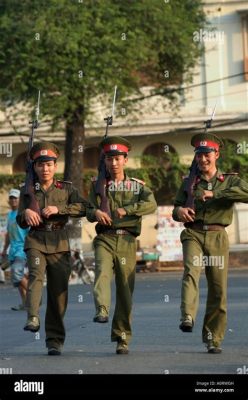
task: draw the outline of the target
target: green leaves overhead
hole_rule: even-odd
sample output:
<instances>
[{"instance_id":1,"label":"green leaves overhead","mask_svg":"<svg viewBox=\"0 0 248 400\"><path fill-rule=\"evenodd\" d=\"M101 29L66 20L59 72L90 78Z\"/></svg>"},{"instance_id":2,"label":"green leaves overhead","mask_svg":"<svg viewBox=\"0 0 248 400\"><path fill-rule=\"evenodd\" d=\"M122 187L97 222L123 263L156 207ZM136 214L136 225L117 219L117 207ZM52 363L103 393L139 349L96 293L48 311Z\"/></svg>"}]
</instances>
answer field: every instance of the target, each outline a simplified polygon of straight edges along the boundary
<instances>
[{"instance_id":1,"label":"green leaves overhead","mask_svg":"<svg viewBox=\"0 0 248 400\"><path fill-rule=\"evenodd\" d=\"M124 0L82 0L52 0L48 1L36 0L2 0L0 7L0 33L1 37L0 50L0 97L2 102L32 101L36 98L37 88L41 90L43 98L42 105L43 112L48 113L56 118L70 119L78 110L82 109L82 120L91 114L90 103L97 96L104 96L105 103L108 95L112 95L114 84L118 85L119 101L131 94L138 91L141 86L149 84L160 88L179 83L192 66L199 55L198 45L192 40L193 32L201 27L205 21L200 1L184 0L165 1L161 0ZM165 80L164 71L170 72L170 78Z\"/></svg>"}]
</instances>

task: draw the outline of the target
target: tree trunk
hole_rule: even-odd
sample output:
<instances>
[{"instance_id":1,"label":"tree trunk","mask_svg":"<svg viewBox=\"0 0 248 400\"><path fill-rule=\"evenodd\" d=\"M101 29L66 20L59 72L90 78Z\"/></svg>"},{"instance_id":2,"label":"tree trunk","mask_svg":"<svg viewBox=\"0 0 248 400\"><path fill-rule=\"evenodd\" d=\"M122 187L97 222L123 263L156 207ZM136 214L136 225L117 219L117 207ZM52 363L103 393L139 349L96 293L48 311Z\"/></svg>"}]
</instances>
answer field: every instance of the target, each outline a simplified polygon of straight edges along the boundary
<instances>
[{"instance_id":1,"label":"tree trunk","mask_svg":"<svg viewBox=\"0 0 248 400\"><path fill-rule=\"evenodd\" d=\"M73 185L78 189L80 194L83 195L83 154L85 139L85 131L84 124L76 121L66 123L66 131L65 154L65 160L64 179L67 180L72 181Z\"/></svg>"},{"instance_id":2,"label":"tree trunk","mask_svg":"<svg viewBox=\"0 0 248 400\"><path fill-rule=\"evenodd\" d=\"M83 192L83 154L85 138L85 132L84 123L80 122L76 118L71 122L67 122L66 127L65 155L64 180L72 181L73 186L78 189L79 192L82 196ZM77 218L71 218L68 225L68 231L70 242L71 249L82 249L82 220Z\"/></svg>"}]
</instances>

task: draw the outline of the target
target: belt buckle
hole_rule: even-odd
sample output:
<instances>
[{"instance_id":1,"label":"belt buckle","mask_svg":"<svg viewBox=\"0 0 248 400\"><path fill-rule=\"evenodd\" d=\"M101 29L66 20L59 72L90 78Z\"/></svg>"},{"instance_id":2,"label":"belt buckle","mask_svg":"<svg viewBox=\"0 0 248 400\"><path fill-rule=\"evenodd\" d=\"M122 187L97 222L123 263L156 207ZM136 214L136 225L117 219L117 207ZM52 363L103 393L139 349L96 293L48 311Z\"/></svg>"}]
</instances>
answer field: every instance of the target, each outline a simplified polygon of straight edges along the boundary
<instances>
[{"instance_id":1,"label":"belt buckle","mask_svg":"<svg viewBox=\"0 0 248 400\"><path fill-rule=\"evenodd\" d=\"M51 223L46 225L46 230L48 231L52 231L53 224Z\"/></svg>"},{"instance_id":2,"label":"belt buckle","mask_svg":"<svg viewBox=\"0 0 248 400\"><path fill-rule=\"evenodd\" d=\"M203 229L204 231L208 231L209 227L209 225L203 225Z\"/></svg>"},{"instance_id":3,"label":"belt buckle","mask_svg":"<svg viewBox=\"0 0 248 400\"><path fill-rule=\"evenodd\" d=\"M121 229L117 229L116 232L116 234L120 234L120 236L123 232L123 230Z\"/></svg>"}]
</instances>

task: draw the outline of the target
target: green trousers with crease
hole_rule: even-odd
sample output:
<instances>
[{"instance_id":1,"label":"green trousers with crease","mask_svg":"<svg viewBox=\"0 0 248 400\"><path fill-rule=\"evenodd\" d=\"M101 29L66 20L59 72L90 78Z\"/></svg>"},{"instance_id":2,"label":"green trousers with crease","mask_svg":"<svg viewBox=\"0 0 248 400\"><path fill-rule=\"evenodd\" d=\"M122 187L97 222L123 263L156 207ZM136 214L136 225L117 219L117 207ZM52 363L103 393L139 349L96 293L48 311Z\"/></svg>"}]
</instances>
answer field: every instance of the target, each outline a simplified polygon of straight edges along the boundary
<instances>
[{"instance_id":1,"label":"green trousers with crease","mask_svg":"<svg viewBox=\"0 0 248 400\"><path fill-rule=\"evenodd\" d=\"M135 283L136 263L136 239L131 235L116 235L100 234L94 239L95 257L95 271L94 298L96 309L102 304L109 311L111 303L111 281L114 273L116 288L116 304L112 323L111 338L112 341L124 340L128 343L132 335L131 324L132 298Z\"/></svg>"},{"instance_id":2,"label":"green trousers with crease","mask_svg":"<svg viewBox=\"0 0 248 400\"><path fill-rule=\"evenodd\" d=\"M184 272L182 281L181 302L181 313L183 318L186 314L190 314L195 322L199 301L199 280L202 269L205 269L205 273L207 280L207 295L206 308L202 331L202 339L206 344L211 339L215 345L219 346L224 338L227 322L227 278L229 254L229 247L228 236L225 230L217 231L198 231L190 229L185 229L181 234L181 240L183 248Z\"/></svg>"}]
</instances>

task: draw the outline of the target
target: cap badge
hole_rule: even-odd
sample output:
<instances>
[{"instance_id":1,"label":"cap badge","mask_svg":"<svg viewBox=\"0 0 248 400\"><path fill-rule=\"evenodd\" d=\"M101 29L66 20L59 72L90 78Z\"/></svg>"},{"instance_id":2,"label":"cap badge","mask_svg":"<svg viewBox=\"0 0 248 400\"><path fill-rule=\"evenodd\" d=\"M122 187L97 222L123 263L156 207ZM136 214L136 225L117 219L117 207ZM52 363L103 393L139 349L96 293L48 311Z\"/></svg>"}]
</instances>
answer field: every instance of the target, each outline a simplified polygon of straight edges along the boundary
<instances>
[{"instance_id":1,"label":"cap badge","mask_svg":"<svg viewBox=\"0 0 248 400\"><path fill-rule=\"evenodd\" d=\"M47 150L44 150L44 149L40 151L40 155L43 156L47 155L48 154Z\"/></svg>"},{"instance_id":2,"label":"cap badge","mask_svg":"<svg viewBox=\"0 0 248 400\"><path fill-rule=\"evenodd\" d=\"M200 141L200 146L207 146L207 141Z\"/></svg>"},{"instance_id":3,"label":"cap badge","mask_svg":"<svg viewBox=\"0 0 248 400\"><path fill-rule=\"evenodd\" d=\"M111 150L117 150L117 145L115 144L111 144L110 147Z\"/></svg>"}]
</instances>

